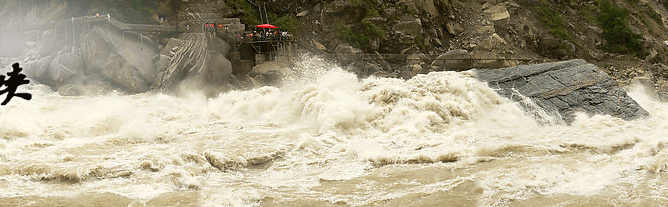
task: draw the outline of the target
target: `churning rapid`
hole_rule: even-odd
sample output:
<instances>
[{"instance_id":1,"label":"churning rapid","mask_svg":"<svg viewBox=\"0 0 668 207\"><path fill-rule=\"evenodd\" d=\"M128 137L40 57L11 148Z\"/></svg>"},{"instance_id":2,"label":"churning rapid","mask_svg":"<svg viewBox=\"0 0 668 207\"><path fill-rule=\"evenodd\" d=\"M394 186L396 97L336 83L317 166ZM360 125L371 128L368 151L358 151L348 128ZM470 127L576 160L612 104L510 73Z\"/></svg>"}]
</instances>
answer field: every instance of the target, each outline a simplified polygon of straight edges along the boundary
<instances>
[{"instance_id":1,"label":"churning rapid","mask_svg":"<svg viewBox=\"0 0 668 207\"><path fill-rule=\"evenodd\" d=\"M32 86L33 101L18 101L0 109L0 206L93 205L128 206L402 206L668 206L668 120L668 104L656 101L639 86L630 87L630 95L653 115L648 119L627 121L612 117L579 115L571 125L538 123L531 112L524 112L519 105L501 96L467 72L434 72L407 80L372 77L360 80L356 75L316 58L305 58L280 88L264 87L246 91L231 91L210 100L194 92L191 97L175 97L159 94L122 95L116 94L91 97L63 97L41 86Z\"/></svg>"}]
</instances>

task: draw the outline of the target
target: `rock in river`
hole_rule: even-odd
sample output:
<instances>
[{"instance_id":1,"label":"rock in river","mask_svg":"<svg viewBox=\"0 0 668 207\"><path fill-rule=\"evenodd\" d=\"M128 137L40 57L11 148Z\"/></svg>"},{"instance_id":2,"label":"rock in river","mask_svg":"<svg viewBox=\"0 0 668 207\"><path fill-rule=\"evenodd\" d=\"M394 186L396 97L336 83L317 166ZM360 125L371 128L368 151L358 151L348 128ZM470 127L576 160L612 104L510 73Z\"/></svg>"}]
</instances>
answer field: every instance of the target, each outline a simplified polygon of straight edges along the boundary
<instances>
[{"instance_id":1,"label":"rock in river","mask_svg":"<svg viewBox=\"0 0 668 207\"><path fill-rule=\"evenodd\" d=\"M612 78L602 71L598 67L583 60L577 59L566 61L531 65L527 65L491 70L482 70L476 69L472 70L477 78L488 83L491 88L499 88L498 93L518 102L521 98L517 93L530 98L539 106L550 112L558 112L568 124L574 120L574 112L583 111L589 114L598 114L609 115L627 120L649 116L648 112L644 109L623 90Z\"/></svg>"}]
</instances>

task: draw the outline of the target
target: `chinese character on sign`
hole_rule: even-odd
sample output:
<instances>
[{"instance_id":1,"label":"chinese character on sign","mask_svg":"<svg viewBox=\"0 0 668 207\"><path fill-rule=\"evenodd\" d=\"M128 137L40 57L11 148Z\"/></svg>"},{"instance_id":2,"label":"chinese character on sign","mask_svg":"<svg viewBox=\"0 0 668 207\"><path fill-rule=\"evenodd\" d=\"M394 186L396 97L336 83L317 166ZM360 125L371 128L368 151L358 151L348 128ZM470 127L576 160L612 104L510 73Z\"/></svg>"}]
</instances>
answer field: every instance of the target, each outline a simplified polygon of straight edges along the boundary
<instances>
[{"instance_id":1,"label":"chinese character on sign","mask_svg":"<svg viewBox=\"0 0 668 207\"><path fill-rule=\"evenodd\" d=\"M6 98L0 105L7 105L14 96L22 98L26 100L31 100L33 96L29 93L16 93L16 91L20 85L28 84L30 81L26 79L26 75L19 73L23 70L20 68L18 63L12 64L13 71L7 73L9 79L5 80L5 75L0 75L0 95L6 94Z\"/></svg>"}]
</instances>

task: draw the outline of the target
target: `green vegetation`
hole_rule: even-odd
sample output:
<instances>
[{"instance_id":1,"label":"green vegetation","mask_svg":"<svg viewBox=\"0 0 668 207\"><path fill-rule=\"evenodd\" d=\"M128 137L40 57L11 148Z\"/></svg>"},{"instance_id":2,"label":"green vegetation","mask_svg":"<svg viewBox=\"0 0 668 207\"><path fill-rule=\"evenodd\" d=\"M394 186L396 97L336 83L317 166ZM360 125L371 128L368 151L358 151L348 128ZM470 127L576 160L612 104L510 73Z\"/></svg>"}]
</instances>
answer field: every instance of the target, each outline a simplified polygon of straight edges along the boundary
<instances>
[{"instance_id":1,"label":"green vegetation","mask_svg":"<svg viewBox=\"0 0 668 207\"><path fill-rule=\"evenodd\" d=\"M605 50L617 53L629 53L637 55L642 55L643 51L640 40L641 39L640 35L633 33L628 25L627 20L629 14L628 10L619 7L609 0L601 0L599 3L600 13L598 21L603 30L603 38L606 39L607 43L604 47Z\"/></svg>"},{"instance_id":2,"label":"green vegetation","mask_svg":"<svg viewBox=\"0 0 668 207\"><path fill-rule=\"evenodd\" d=\"M588 4L582 4L578 5L576 9L577 9L578 15L586 20L588 24L597 24L598 9L598 5L596 4L590 4L586 3Z\"/></svg>"},{"instance_id":3,"label":"green vegetation","mask_svg":"<svg viewBox=\"0 0 668 207\"><path fill-rule=\"evenodd\" d=\"M399 10L408 15L414 15L418 14L418 11L415 10L415 8L412 8L405 4L399 4L396 6L400 9Z\"/></svg>"},{"instance_id":4,"label":"green vegetation","mask_svg":"<svg viewBox=\"0 0 668 207\"><path fill-rule=\"evenodd\" d=\"M240 10L237 17L241 19L242 23L249 25L256 25L265 23L260 21L260 15L257 8L252 5L245 0L230 0L226 2L232 7ZM298 25L298 21L294 14L287 14L283 16L280 16L268 10L267 14L271 24L278 26L282 29L288 30L288 31L293 33L296 32Z\"/></svg>"},{"instance_id":5,"label":"green vegetation","mask_svg":"<svg viewBox=\"0 0 668 207\"><path fill-rule=\"evenodd\" d=\"M298 24L299 24L297 19L296 19L295 15L289 14L283 16L279 16L273 13L269 12L269 18L272 24L277 26L281 29L289 31L291 33L295 33L297 30Z\"/></svg>"},{"instance_id":6,"label":"green vegetation","mask_svg":"<svg viewBox=\"0 0 668 207\"><path fill-rule=\"evenodd\" d=\"M664 8L668 9L668 0L663 0L662 3L664 7Z\"/></svg>"},{"instance_id":7,"label":"green vegetation","mask_svg":"<svg viewBox=\"0 0 668 207\"><path fill-rule=\"evenodd\" d=\"M415 38L414 42L417 47L421 49L426 49L429 47L426 43L425 45L425 40L424 36L420 35L419 35Z\"/></svg>"},{"instance_id":8,"label":"green vegetation","mask_svg":"<svg viewBox=\"0 0 668 207\"><path fill-rule=\"evenodd\" d=\"M357 42L362 42L364 38L358 36L353 32L351 28L347 27L343 24L338 22L335 26L337 33L337 37L353 45L354 47L358 47L360 44Z\"/></svg>"},{"instance_id":9,"label":"green vegetation","mask_svg":"<svg viewBox=\"0 0 668 207\"><path fill-rule=\"evenodd\" d=\"M567 23L565 19L557 12L558 10L550 8L549 4L543 0L533 9L537 14L538 18L541 22L547 26L551 34L561 39L568 40L572 39L571 35L567 28Z\"/></svg>"},{"instance_id":10,"label":"green vegetation","mask_svg":"<svg viewBox=\"0 0 668 207\"><path fill-rule=\"evenodd\" d=\"M656 13L655 10L651 9L652 8L648 8L647 7L646 12L649 16L652 19L657 23L662 26L663 25L662 20L660 16L660 14Z\"/></svg>"},{"instance_id":11,"label":"green vegetation","mask_svg":"<svg viewBox=\"0 0 668 207\"><path fill-rule=\"evenodd\" d=\"M350 2L351 8L345 10L354 18L350 18L356 22L350 26L346 26L340 22L335 26L338 38L342 39L357 48L364 49L370 49L370 41L381 38L385 35L385 31L374 23L368 20L368 18L380 16L380 12L376 9L380 6L377 2L366 0L351 0Z\"/></svg>"},{"instance_id":12,"label":"green vegetation","mask_svg":"<svg viewBox=\"0 0 668 207\"><path fill-rule=\"evenodd\" d=\"M230 0L226 2L233 8L242 10L238 17L240 18L243 23L251 25L256 25L260 23L259 16L257 9L250 4L245 0Z\"/></svg>"},{"instance_id":13,"label":"green vegetation","mask_svg":"<svg viewBox=\"0 0 668 207\"><path fill-rule=\"evenodd\" d=\"M336 26L337 36L357 48L365 49L369 49L370 45L369 44L371 40L381 38L385 35L385 31L380 28L374 24L365 20L364 20L359 24L354 25L351 27L347 27L342 24L339 24Z\"/></svg>"}]
</instances>

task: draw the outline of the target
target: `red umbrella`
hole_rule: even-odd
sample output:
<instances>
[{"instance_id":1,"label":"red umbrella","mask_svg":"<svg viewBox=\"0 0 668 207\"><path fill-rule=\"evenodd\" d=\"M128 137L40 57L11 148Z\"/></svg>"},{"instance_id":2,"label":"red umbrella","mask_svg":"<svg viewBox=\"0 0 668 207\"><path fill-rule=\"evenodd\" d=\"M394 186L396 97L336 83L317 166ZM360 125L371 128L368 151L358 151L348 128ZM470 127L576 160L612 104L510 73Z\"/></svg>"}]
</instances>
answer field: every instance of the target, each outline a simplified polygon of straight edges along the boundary
<instances>
[{"instance_id":1,"label":"red umbrella","mask_svg":"<svg viewBox=\"0 0 668 207\"><path fill-rule=\"evenodd\" d=\"M279 27L269 24L261 24L263 25L258 25L255 27L260 28L267 28L274 29Z\"/></svg>"}]
</instances>

